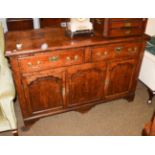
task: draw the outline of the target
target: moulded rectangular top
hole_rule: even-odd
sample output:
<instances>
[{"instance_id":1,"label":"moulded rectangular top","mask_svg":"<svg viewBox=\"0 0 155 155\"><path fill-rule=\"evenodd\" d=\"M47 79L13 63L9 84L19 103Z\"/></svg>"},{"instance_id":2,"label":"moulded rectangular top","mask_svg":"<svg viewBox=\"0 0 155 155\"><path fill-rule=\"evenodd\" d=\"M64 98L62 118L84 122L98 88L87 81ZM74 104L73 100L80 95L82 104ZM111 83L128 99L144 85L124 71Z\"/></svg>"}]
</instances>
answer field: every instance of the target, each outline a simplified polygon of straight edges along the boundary
<instances>
[{"instance_id":1,"label":"moulded rectangular top","mask_svg":"<svg viewBox=\"0 0 155 155\"><path fill-rule=\"evenodd\" d=\"M101 34L96 33L92 36L84 35L80 36L76 36L72 39L68 36L65 35L65 29L61 28L45 28L41 29L33 30L17 31L7 32L5 36L5 51L6 56L12 56L30 53L37 53L35 52L54 50L72 48L86 46L114 43L129 41L139 41L148 39L147 35L131 37L113 38L114 39L103 38Z\"/></svg>"}]
</instances>

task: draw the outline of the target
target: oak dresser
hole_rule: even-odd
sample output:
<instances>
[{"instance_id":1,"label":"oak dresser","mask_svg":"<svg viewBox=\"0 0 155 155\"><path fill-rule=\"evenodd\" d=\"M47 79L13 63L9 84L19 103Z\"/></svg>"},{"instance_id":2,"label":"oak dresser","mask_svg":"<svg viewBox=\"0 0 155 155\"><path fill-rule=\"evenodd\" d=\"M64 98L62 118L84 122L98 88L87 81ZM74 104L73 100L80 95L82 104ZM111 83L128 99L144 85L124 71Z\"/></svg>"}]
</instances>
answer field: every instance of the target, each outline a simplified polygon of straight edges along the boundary
<instances>
[{"instance_id":1,"label":"oak dresser","mask_svg":"<svg viewBox=\"0 0 155 155\"><path fill-rule=\"evenodd\" d=\"M137 36L126 37L104 38L101 33L95 32L95 36L76 36L75 38L71 39L65 35L65 30L62 28L45 28L43 29L14 32L8 32L6 35L6 55L9 59L13 73L14 80L15 82L21 109L25 126L29 126L37 120L43 117L69 111L73 110L83 112L85 112L97 104L106 102L112 100L122 98L132 101L134 98L137 81L138 76L144 52L145 44L148 37L143 33Z\"/></svg>"}]
</instances>

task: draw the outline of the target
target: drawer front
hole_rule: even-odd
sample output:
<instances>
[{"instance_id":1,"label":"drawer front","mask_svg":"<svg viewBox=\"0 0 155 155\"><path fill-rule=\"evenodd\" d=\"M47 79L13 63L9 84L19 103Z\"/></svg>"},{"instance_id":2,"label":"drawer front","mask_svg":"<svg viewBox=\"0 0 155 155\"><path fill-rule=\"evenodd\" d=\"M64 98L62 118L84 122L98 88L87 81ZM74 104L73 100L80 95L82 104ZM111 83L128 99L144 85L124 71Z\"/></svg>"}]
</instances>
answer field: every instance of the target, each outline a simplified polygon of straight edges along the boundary
<instances>
[{"instance_id":1,"label":"drawer front","mask_svg":"<svg viewBox=\"0 0 155 155\"><path fill-rule=\"evenodd\" d=\"M84 49L80 48L82 49L74 49L66 50L56 51L44 53L34 54L36 55L25 57L19 58L19 65L21 69L22 72L28 72L37 71L41 70L54 68L58 67L62 67L71 65L75 65L80 64L84 62Z\"/></svg>"},{"instance_id":2,"label":"drawer front","mask_svg":"<svg viewBox=\"0 0 155 155\"><path fill-rule=\"evenodd\" d=\"M109 26L113 29L114 28L124 28L137 27L143 28L144 24L145 23L141 20L138 21L134 20L133 21L129 21L121 22L122 21L116 22L111 22L111 26Z\"/></svg>"},{"instance_id":3,"label":"drawer front","mask_svg":"<svg viewBox=\"0 0 155 155\"><path fill-rule=\"evenodd\" d=\"M91 52L92 50L92 61L95 62L109 59L113 57L112 52L109 47L109 46L100 47L102 46L98 47L96 47L92 48Z\"/></svg>"},{"instance_id":4,"label":"drawer front","mask_svg":"<svg viewBox=\"0 0 155 155\"><path fill-rule=\"evenodd\" d=\"M111 37L109 38L116 37L125 37L134 36L143 35L144 33L147 22L147 18L113 18L105 20L104 24L105 30L104 28L103 35L106 37Z\"/></svg>"},{"instance_id":5,"label":"drawer front","mask_svg":"<svg viewBox=\"0 0 155 155\"><path fill-rule=\"evenodd\" d=\"M144 32L145 31L141 28L129 28L125 29L111 29L109 33L109 37L120 37L127 36L142 35Z\"/></svg>"},{"instance_id":6,"label":"drawer front","mask_svg":"<svg viewBox=\"0 0 155 155\"><path fill-rule=\"evenodd\" d=\"M125 43L123 44L116 44L110 47L111 48L111 52L113 53L114 58L128 57L132 58L136 58L139 54L141 50L141 43Z\"/></svg>"},{"instance_id":7,"label":"drawer front","mask_svg":"<svg viewBox=\"0 0 155 155\"><path fill-rule=\"evenodd\" d=\"M141 50L141 43L136 42L138 43L133 42L135 43L125 43L109 45L100 47L96 47L92 48L92 61L95 62L106 60L117 58L118 59L123 57L130 58L136 58L139 54L139 53Z\"/></svg>"}]
</instances>

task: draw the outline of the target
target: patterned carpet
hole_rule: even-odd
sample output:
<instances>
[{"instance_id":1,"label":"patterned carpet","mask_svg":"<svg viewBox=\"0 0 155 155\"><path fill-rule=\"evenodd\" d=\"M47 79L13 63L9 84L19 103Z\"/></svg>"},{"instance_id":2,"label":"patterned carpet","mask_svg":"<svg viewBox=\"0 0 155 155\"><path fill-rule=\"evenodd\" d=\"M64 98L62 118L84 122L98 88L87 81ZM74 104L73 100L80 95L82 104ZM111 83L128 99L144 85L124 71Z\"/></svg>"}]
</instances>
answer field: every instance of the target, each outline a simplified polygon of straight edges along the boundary
<instances>
[{"instance_id":1,"label":"patterned carpet","mask_svg":"<svg viewBox=\"0 0 155 155\"><path fill-rule=\"evenodd\" d=\"M39 136L70 135L75 136L73 135L80 136L97 136L101 135L106 136L133 136L140 135L145 123L149 121L152 116L155 106L155 99L154 97L152 105L147 105L146 102L148 98L148 94L146 89L142 83L138 83L135 99L133 102L128 103L126 100L122 99L98 105L93 108L87 113L83 114L76 112L69 112L62 114L57 115L48 117L41 119L34 124L28 131L22 131L21 128L23 125L22 119L19 106L17 101L15 106L16 110L16 114L18 119L19 135L24 136ZM11 132L2 132L0 136L7 136L11 135Z\"/></svg>"}]
</instances>

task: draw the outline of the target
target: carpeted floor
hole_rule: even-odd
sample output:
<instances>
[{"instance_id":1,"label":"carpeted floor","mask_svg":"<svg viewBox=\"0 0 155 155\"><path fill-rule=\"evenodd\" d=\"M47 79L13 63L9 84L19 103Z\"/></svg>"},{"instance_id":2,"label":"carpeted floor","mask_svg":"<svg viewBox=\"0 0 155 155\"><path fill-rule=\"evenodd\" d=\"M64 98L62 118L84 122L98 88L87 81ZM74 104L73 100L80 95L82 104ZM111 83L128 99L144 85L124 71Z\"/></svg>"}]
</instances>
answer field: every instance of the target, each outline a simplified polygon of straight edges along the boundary
<instances>
[{"instance_id":1,"label":"carpeted floor","mask_svg":"<svg viewBox=\"0 0 155 155\"><path fill-rule=\"evenodd\" d=\"M105 136L112 136L116 135L123 136L121 135L128 136L140 135L145 123L149 121L152 116L155 106L155 99L154 97L152 105L147 105L146 102L148 98L147 90L142 83L138 83L135 99L133 102L128 103L126 100L122 99L98 105L93 108L87 113L83 114L76 112L69 112L62 114L57 115L44 118L38 121L31 127L29 131L22 131L21 128L23 125L19 106L17 101L15 108L16 108L16 113L18 120L19 131L19 135L24 136L28 136L51 135L77 135L82 136L80 135L87 136L85 135L96 136L102 135ZM4 136L11 135L11 132L2 132L0 136Z\"/></svg>"}]
</instances>

